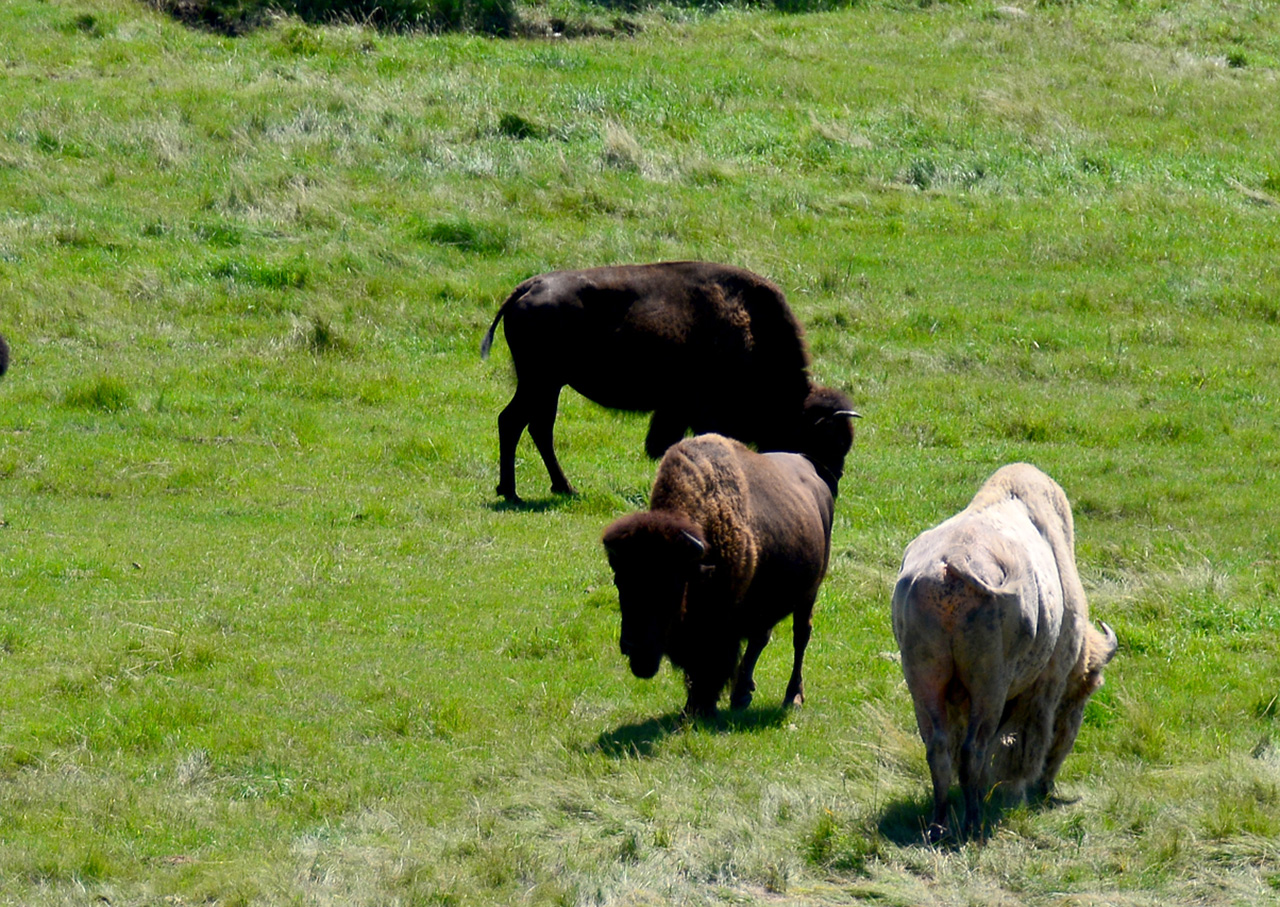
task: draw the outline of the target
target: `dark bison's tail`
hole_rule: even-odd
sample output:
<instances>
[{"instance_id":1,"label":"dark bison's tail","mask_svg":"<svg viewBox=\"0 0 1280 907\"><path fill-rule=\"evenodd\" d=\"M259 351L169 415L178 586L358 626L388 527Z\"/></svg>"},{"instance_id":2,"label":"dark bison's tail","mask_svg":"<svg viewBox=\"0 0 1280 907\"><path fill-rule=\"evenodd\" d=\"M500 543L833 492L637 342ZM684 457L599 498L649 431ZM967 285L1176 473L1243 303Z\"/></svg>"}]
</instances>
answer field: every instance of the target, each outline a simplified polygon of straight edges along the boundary
<instances>
[{"instance_id":1,"label":"dark bison's tail","mask_svg":"<svg viewBox=\"0 0 1280 907\"><path fill-rule=\"evenodd\" d=\"M488 359L497 326L504 313L503 307L500 307L487 332L482 341L480 348L480 355L483 361Z\"/></svg>"},{"instance_id":2,"label":"dark bison's tail","mask_svg":"<svg viewBox=\"0 0 1280 907\"><path fill-rule=\"evenodd\" d=\"M0 376L3 376L7 369L9 360L9 349L4 337L0 334Z\"/></svg>"},{"instance_id":3,"label":"dark bison's tail","mask_svg":"<svg viewBox=\"0 0 1280 907\"><path fill-rule=\"evenodd\" d=\"M507 298L501 305L481 343L480 352L482 360L487 359L489 355L499 321L503 318L507 306L527 293L531 286L532 280L526 280L519 285Z\"/></svg>"}]
</instances>

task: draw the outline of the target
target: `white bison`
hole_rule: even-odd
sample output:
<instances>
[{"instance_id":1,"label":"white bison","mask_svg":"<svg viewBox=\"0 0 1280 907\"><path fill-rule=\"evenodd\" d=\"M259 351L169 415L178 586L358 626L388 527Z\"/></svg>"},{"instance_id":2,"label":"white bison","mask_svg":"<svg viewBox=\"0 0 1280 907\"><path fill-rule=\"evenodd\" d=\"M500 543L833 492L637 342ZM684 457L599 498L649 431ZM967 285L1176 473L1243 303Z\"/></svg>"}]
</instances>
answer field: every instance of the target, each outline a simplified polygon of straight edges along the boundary
<instances>
[{"instance_id":1,"label":"white bison","mask_svg":"<svg viewBox=\"0 0 1280 907\"><path fill-rule=\"evenodd\" d=\"M965 806L964 827L966 836L980 829L982 798L993 783L1012 799L1046 796L1078 732L1086 700L1103 682L1101 671L1117 650L1116 636L1104 622L1101 633L1089 623L1087 604L1075 563L1073 519L1065 493L1052 479L1031 465L1019 463L1002 467L986 482L965 510L917 537L907 548L891 602L893 626L932 776L934 811L928 837L935 842L948 832L947 796L957 762Z\"/></svg>"}]
</instances>

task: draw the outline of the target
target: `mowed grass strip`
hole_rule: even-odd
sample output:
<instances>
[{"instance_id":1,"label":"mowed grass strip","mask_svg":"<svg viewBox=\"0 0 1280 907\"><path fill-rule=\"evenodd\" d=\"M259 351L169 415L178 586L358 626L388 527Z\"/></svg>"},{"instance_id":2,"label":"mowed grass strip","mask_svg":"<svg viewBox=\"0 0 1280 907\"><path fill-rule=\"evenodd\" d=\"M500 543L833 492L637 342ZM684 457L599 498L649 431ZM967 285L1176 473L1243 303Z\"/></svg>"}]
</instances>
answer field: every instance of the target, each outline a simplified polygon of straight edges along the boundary
<instances>
[{"instance_id":1,"label":"mowed grass strip","mask_svg":"<svg viewBox=\"0 0 1280 907\"><path fill-rule=\"evenodd\" d=\"M1024 4L866 2L823 15L657 7L635 12L632 36L510 41L313 26L287 19L238 40L189 31L135 2L13 2L0 17L0 327L14 353L0 388L0 900L9 903L704 903L1269 903L1280 885L1276 524L1280 324L1277 12L1268 4L1109 2ZM674 720L684 695L674 671L637 682L617 654L617 604L598 535L615 516L643 506L655 467L641 455L646 422L563 393L556 446L580 497L556 499L527 439L517 465L526 508L498 500L496 416L515 387L504 342L481 364L477 345L502 298L523 278L551 268L700 257L752 267L782 285L808 331L816 379L847 389L864 415L838 503L831 571L819 601L802 712L777 709L790 667L789 625L763 653L751 710L687 729ZM888 623L888 595L906 542L961 507L1000 463L1034 461L1062 484L1075 504L1079 562L1094 612L1122 641L1061 778L1061 802L1005 813L984 845L924 847L929 778ZM546 9L546 16L602 16L600 8Z\"/></svg>"}]
</instances>

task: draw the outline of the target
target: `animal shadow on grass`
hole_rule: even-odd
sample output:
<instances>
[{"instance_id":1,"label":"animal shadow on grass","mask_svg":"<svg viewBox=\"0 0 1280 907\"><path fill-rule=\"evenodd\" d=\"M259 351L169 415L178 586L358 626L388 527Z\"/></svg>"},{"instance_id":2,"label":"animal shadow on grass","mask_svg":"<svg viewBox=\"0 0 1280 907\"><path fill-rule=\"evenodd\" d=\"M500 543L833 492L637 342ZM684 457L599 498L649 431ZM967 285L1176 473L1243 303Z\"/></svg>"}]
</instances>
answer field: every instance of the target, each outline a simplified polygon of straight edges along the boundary
<instances>
[{"instance_id":1,"label":"animal shadow on grass","mask_svg":"<svg viewBox=\"0 0 1280 907\"><path fill-rule=\"evenodd\" d=\"M928 828L932 815L932 799L928 797L913 797L889 803L882 812L878 825L879 834L897 846L906 847L917 845L928 846ZM950 822L952 828L958 828L963 815L963 802L959 793L953 791L949 801ZM954 846L957 842L955 835L950 835L937 846L947 847Z\"/></svg>"},{"instance_id":2,"label":"animal shadow on grass","mask_svg":"<svg viewBox=\"0 0 1280 907\"><path fill-rule=\"evenodd\" d=\"M577 495L554 495L547 498L528 500L522 498L501 500L489 503L490 509L496 512L515 512L542 513L566 509L574 505L577 499Z\"/></svg>"},{"instance_id":3,"label":"animal shadow on grass","mask_svg":"<svg viewBox=\"0 0 1280 907\"><path fill-rule=\"evenodd\" d=\"M983 808L983 820L980 834L968 839L957 831L963 827L964 806L962 793L957 789L951 791L948 801L950 833L934 846L928 842L928 828L932 819L933 807L931 797L914 797L891 803L882 812L878 826L879 833L887 840L901 847L916 846L935 847L955 851L968 842L982 843L994 833L1005 813L1015 805L1003 803L998 793L989 797ZM1076 802L1076 798L1060 798L1052 795L1042 800L1028 800L1025 806L1033 812L1039 812Z\"/></svg>"},{"instance_id":4,"label":"animal shadow on grass","mask_svg":"<svg viewBox=\"0 0 1280 907\"><path fill-rule=\"evenodd\" d=\"M613 730L599 735L594 743L583 748L590 752L600 752L611 758L651 758L656 755L660 743L669 736L694 725L716 733L754 732L783 726L790 718L790 711L779 706L732 712L720 711L715 719L688 719L678 711L640 722L621 725Z\"/></svg>"}]
</instances>

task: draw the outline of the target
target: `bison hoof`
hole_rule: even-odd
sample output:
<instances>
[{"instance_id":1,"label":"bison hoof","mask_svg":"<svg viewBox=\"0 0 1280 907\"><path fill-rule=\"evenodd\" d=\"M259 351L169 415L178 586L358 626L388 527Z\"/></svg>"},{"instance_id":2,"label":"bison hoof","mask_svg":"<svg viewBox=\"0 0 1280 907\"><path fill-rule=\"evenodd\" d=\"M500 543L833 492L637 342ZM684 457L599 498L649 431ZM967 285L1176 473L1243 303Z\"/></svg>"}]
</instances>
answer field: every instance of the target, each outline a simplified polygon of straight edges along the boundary
<instances>
[{"instance_id":1,"label":"bison hoof","mask_svg":"<svg viewBox=\"0 0 1280 907\"><path fill-rule=\"evenodd\" d=\"M697 720L714 721L717 717L718 713L715 705L702 705L686 704L682 714L685 721L689 722Z\"/></svg>"},{"instance_id":2,"label":"bison hoof","mask_svg":"<svg viewBox=\"0 0 1280 907\"><path fill-rule=\"evenodd\" d=\"M519 498L514 485L507 485L499 484L495 489L495 493L513 503L519 503L521 499Z\"/></svg>"},{"instance_id":3,"label":"bison hoof","mask_svg":"<svg viewBox=\"0 0 1280 907\"><path fill-rule=\"evenodd\" d=\"M949 830L946 825L934 822L930 824L927 831L928 842L932 845L937 844L949 835Z\"/></svg>"},{"instance_id":4,"label":"bison hoof","mask_svg":"<svg viewBox=\"0 0 1280 907\"><path fill-rule=\"evenodd\" d=\"M552 484L551 493L556 494L570 496L576 496L578 491L570 484L566 483L562 485L558 484Z\"/></svg>"}]
</instances>

